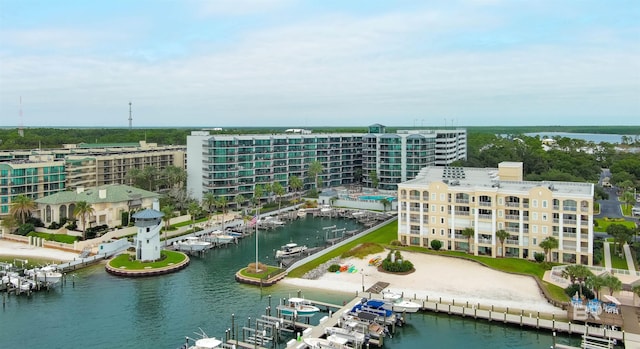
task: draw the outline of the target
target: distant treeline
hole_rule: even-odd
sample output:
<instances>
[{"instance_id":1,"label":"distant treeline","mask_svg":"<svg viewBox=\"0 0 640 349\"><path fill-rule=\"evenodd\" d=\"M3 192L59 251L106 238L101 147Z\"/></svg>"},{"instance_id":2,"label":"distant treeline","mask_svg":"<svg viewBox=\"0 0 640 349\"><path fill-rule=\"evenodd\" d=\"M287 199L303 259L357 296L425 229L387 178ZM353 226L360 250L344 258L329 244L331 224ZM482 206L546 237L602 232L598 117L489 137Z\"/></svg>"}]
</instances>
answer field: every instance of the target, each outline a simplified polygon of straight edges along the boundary
<instances>
[{"instance_id":1,"label":"distant treeline","mask_svg":"<svg viewBox=\"0 0 640 349\"><path fill-rule=\"evenodd\" d=\"M25 128L24 137L20 137L16 128L5 128L0 130L0 150L30 149L45 148L60 148L64 144L95 143L131 143L145 140L150 143L157 143L163 145L185 145L187 136L194 130L199 130L203 128L151 128L147 129L135 128L131 130L123 128ZM469 135L478 134L508 134L512 135L535 132L561 132L584 133L617 134L640 134L640 126L521 126L515 127L493 126L485 127L466 127ZM286 127L229 127L219 131L209 131L213 134L259 134L280 133L287 129ZM316 133L367 133L367 126L361 127L306 127ZM389 126L386 131L391 132L401 129L421 129L427 127L409 127ZM447 129L442 126L434 129Z\"/></svg>"}]
</instances>

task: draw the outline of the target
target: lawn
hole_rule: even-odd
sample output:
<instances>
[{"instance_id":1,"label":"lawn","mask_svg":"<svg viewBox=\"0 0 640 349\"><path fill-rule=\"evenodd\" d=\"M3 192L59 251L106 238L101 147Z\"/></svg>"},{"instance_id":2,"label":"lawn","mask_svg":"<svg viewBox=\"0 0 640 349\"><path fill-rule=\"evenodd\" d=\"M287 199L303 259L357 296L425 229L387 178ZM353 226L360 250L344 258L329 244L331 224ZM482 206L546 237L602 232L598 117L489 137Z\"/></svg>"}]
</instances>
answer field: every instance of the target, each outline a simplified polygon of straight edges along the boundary
<instances>
[{"instance_id":1,"label":"lawn","mask_svg":"<svg viewBox=\"0 0 640 349\"><path fill-rule=\"evenodd\" d=\"M622 257L620 257L617 251L616 246L614 243L610 244L611 258L612 268L627 270L628 270L628 266L626 260L626 258Z\"/></svg>"},{"instance_id":2,"label":"lawn","mask_svg":"<svg viewBox=\"0 0 640 349\"><path fill-rule=\"evenodd\" d=\"M622 206L621 204L621 209L624 216L630 216L632 215L632 211L633 205L629 205L623 204Z\"/></svg>"},{"instance_id":3,"label":"lawn","mask_svg":"<svg viewBox=\"0 0 640 349\"><path fill-rule=\"evenodd\" d=\"M33 236L40 237L46 240L51 241L59 242L68 244L72 244L76 241L79 240L79 237L63 234L54 234L39 232L31 232L26 235L29 236Z\"/></svg>"},{"instance_id":4,"label":"lawn","mask_svg":"<svg viewBox=\"0 0 640 349\"><path fill-rule=\"evenodd\" d=\"M267 270L261 273L253 273L247 272L246 268L241 270L240 273L242 275L248 277L260 279L267 278L267 276L272 276L283 271L283 269L273 266L267 266Z\"/></svg>"},{"instance_id":5,"label":"lawn","mask_svg":"<svg viewBox=\"0 0 640 349\"><path fill-rule=\"evenodd\" d=\"M187 221L186 221L170 225L175 228L176 228L184 226L191 225L193 221L189 220ZM194 223L199 223L204 222L208 220L208 217L204 217L194 221L196 222Z\"/></svg>"},{"instance_id":6,"label":"lawn","mask_svg":"<svg viewBox=\"0 0 640 349\"><path fill-rule=\"evenodd\" d=\"M149 262L145 263L138 261L129 261L129 254L121 254L109 261L109 265L115 268L119 268L123 267L130 270L141 270L147 267L156 268L167 266L171 264L176 264L182 262L186 257L184 254L176 252L163 250L160 255L164 258L162 260L154 262Z\"/></svg>"},{"instance_id":7,"label":"lawn","mask_svg":"<svg viewBox=\"0 0 640 349\"><path fill-rule=\"evenodd\" d=\"M607 227L612 224L620 224L625 226L631 229L635 229L635 223L630 221L627 221L622 218L605 218L603 219L595 219L596 223L594 227L594 231L599 232L606 232Z\"/></svg>"}]
</instances>

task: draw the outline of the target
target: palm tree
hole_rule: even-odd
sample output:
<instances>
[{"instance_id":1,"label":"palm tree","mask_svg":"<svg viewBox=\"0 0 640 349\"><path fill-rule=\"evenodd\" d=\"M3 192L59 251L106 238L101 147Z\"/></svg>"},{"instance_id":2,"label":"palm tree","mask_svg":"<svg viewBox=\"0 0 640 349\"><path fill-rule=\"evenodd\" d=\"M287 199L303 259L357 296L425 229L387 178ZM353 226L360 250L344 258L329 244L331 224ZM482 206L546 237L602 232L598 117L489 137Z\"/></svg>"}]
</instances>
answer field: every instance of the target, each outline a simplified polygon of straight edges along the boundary
<instances>
[{"instance_id":1,"label":"palm tree","mask_svg":"<svg viewBox=\"0 0 640 349\"><path fill-rule=\"evenodd\" d=\"M388 207L392 204L391 203L388 198L383 198L378 201L383 205L383 208L386 213Z\"/></svg>"},{"instance_id":2,"label":"palm tree","mask_svg":"<svg viewBox=\"0 0 640 349\"><path fill-rule=\"evenodd\" d=\"M201 210L200 204L199 206L197 202L191 202L188 206L187 211L190 215L191 216L192 226L194 226L194 230L195 228L195 217Z\"/></svg>"},{"instance_id":3,"label":"palm tree","mask_svg":"<svg viewBox=\"0 0 640 349\"><path fill-rule=\"evenodd\" d=\"M25 224L27 217L31 216L32 211L34 211L37 207L35 201L31 198L27 196L23 195L17 195L12 201L10 210L10 214L14 217L20 219L22 224Z\"/></svg>"},{"instance_id":4,"label":"palm tree","mask_svg":"<svg viewBox=\"0 0 640 349\"><path fill-rule=\"evenodd\" d=\"M215 204L217 208L221 208L222 210L222 230L224 230L224 221L227 210L228 202L226 196L221 196L216 198Z\"/></svg>"},{"instance_id":5,"label":"palm tree","mask_svg":"<svg viewBox=\"0 0 640 349\"><path fill-rule=\"evenodd\" d=\"M162 206L161 212L163 213L163 217L165 224L165 247L167 244L167 233L170 228L170 220L175 217L175 212L174 214L175 208L171 205L167 205L163 207Z\"/></svg>"},{"instance_id":6,"label":"palm tree","mask_svg":"<svg viewBox=\"0 0 640 349\"><path fill-rule=\"evenodd\" d=\"M554 249L558 248L559 244L558 240L555 238L551 236L549 236L539 243L539 247L541 247L544 251L544 252L547 257L547 261L551 262L551 256L550 251Z\"/></svg>"},{"instance_id":7,"label":"palm tree","mask_svg":"<svg viewBox=\"0 0 640 349\"><path fill-rule=\"evenodd\" d=\"M622 288L622 282L616 277L612 275L609 274L604 276L604 286L608 288L609 290L609 295L613 297L613 293L621 290Z\"/></svg>"},{"instance_id":8,"label":"palm tree","mask_svg":"<svg viewBox=\"0 0 640 349\"><path fill-rule=\"evenodd\" d=\"M605 281L603 277L601 276L592 276L588 278L587 279L585 283L585 284L593 290L595 294L596 298L600 299L600 291L603 286L605 286Z\"/></svg>"},{"instance_id":9,"label":"palm tree","mask_svg":"<svg viewBox=\"0 0 640 349\"><path fill-rule=\"evenodd\" d=\"M278 210L280 210L281 209L282 195L284 195L285 191L283 186L278 182L274 182L271 187L274 194L277 195L278 199Z\"/></svg>"},{"instance_id":10,"label":"palm tree","mask_svg":"<svg viewBox=\"0 0 640 349\"><path fill-rule=\"evenodd\" d=\"M377 190L379 185L379 178L376 171L370 171L369 175L372 185L375 190Z\"/></svg>"},{"instance_id":11,"label":"palm tree","mask_svg":"<svg viewBox=\"0 0 640 349\"><path fill-rule=\"evenodd\" d=\"M583 293L582 288L583 284L588 278L592 278L594 276L590 269L583 265L569 265L562 271L562 276L569 279L573 284L578 283L580 295Z\"/></svg>"},{"instance_id":12,"label":"palm tree","mask_svg":"<svg viewBox=\"0 0 640 349\"><path fill-rule=\"evenodd\" d=\"M271 194L273 190L273 186L272 183L265 183L263 187L264 191L267 196L267 203L270 203L271 201Z\"/></svg>"},{"instance_id":13,"label":"palm tree","mask_svg":"<svg viewBox=\"0 0 640 349\"><path fill-rule=\"evenodd\" d=\"M17 225L17 221L15 217L11 215L9 215L2 219L1 223L4 228L8 228L7 229L9 233L13 233L14 231L14 229Z\"/></svg>"},{"instance_id":14,"label":"palm tree","mask_svg":"<svg viewBox=\"0 0 640 349\"><path fill-rule=\"evenodd\" d=\"M95 211L91 204L85 201L76 202L75 207L73 213L74 217L79 217L81 221L83 228L83 240L87 239L86 238L86 226L87 216L91 216Z\"/></svg>"},{"instance_id":15,"label":"palm tree","mask_svg":"<svg viewBox=\"0 0 640 349\"><path fill-rule=\"evenodd\" d=\"M303 182L299 177L295 176L291 176L289 179L289 185L292 190L297 194L298 191L303 188Z\"/></svg>"},{"instance_id":16,"label":"palm tree","mask_svg":"<svg viewBox=\"0 0 640 349\"><path fill-rule=\"evenodd\" d=\"M324 168L321 162L316 160L316 161L311 162L308 169L308 176L314 179L314 182L316 186L317 191L319 186L318 175L323 172Z\"/></svg>"},{"instance_id":17,"label":"palm tree","mask_svg":"<svg viewBox=\"0 0 640 349\"><path fill-rule=\"evenodd\" d=\"M497 231L496 231L495 235L498 240L500 241L501 245L502 253L502 257L506 256L505 255L504 243L505 241L510 235L508 232L502 229Z\"/></svg>"},{"instance_id":18,"label":"palm tree","mask_svg":"<svg viewBox=\"0 0 640 349\"><path fill-rule=\"evenodd\" d=\"M264 194L264 190L262 186L263 185L257 184L254 188L254 204L259 205L260 201L260 200Z\"/></svg>"},{"instance_id":19,"label":"palm tree","mask_svg":"<svg viewBox=\"0 0 640 349\"><path fill-rule=\"evenodd\" d=\"M474 229L470 227L469 227L462 229L461 234L466 237L467 237L468 241L468 252L470 255L471 251L471 238L474 237L475 233Z\"/></svg>"},{"instance_id":20,"label":"palm tree","mask_svg":"<svg viewBox=\"0 0 640 349\"><path fill-rule=\"evenodd\" d=\"M202 200L202 203L204 207L206 207L208 214L208 220L212 219L211 218L212 212L212 208L216 206L217 198L213 193L209 192L207 192L204 196Z\"/></svg>"},{"instance_id":21,"label":"palm tree","mask_svg":"<svg viewBox=\"0 0 640 349\"><path fill-rule=\"evenodd\" d=\"M184 169L173 165L169 165L162 170L162 175L166 184L170 188L181 188L184 184L187 178L187 174Z\"/></svg>"},{"instance_id":22,"label":"palm tree","mask_svg":"<svg viewBox=\"0 0 640 349\"><path fill-rule=\"evenodd\" d=\"M246 200L246 198L241 194L239 194L234 197L234 202L236 203L238 211L241 211L241 207L242 205Z\"/></svg>"}]
</instances>

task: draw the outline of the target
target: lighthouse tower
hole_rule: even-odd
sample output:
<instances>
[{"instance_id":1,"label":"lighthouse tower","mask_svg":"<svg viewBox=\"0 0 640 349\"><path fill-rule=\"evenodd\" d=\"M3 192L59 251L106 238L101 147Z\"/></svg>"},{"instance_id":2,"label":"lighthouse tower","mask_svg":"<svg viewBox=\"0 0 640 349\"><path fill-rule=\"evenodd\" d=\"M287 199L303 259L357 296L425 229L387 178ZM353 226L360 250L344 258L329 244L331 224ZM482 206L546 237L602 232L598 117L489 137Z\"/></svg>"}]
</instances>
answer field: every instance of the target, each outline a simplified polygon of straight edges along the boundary
<instances>
[{"instance_id":1,"label":"lighthouse tower","mask_svg":"<svg viewBox=\"0 0 640 349\"><path fill-rule=\"evenodd\" d=\"M136 254L136 260L145 262L159 260L161 255L160 232L161 229L163 213L154 209L146 209L131 215L135 220L135 225L138 229L137 235L135 240Z\"/></svg>"}]
</instances>

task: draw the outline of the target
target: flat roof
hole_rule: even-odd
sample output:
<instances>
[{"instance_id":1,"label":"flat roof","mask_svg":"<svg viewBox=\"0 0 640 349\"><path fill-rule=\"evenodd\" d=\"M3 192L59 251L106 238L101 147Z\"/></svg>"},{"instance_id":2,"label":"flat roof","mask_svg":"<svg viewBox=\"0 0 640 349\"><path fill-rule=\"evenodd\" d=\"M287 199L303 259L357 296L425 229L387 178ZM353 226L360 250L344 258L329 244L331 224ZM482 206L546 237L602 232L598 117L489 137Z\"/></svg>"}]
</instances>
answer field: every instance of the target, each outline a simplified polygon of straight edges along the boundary
<instances>
[{"instance_id":1,"label":"flat roof","mask_svg":"<svg viewBox=\"0 0 640 349\"><path fill-rule=\"evenodd\" d=\"M424 167L414 179L398 184L399 188L407 187L412 188L424 186L428 186L431 182L439 181L449 185L451 190L458 188L463 191L493 190L497 192L525 193L536 187L545 187L560 195L564 195L592 197L594 184L590 183L550 181L510 181L500 180L498 168L443 167Z\"/></svg>"}]
</instances>

